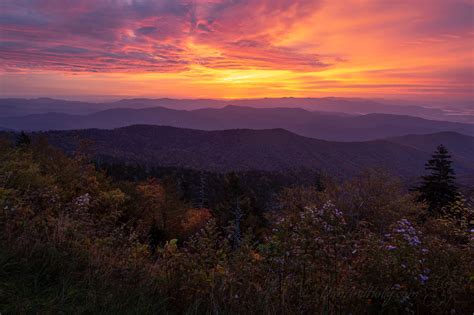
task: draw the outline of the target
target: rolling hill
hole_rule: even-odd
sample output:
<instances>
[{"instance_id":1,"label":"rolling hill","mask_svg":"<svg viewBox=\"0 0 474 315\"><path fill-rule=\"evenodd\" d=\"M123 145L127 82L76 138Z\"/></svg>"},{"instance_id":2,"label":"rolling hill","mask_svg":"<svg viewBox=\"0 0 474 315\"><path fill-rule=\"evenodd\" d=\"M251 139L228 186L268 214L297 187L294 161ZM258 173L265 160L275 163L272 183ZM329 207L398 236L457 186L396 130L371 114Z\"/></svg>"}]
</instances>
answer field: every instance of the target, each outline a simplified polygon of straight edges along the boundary
<instances>
[{"instance_id":1,"label":"rolling hill","mask_svg":"<svg viewBox=\"0 0 474 315\"><path fill-rule=\"evenodd\" d=\"M399 136L410 134L424 134L448 131L462 133L468 135L474 135L474 124L467 124L429 120L410 116L383 114L351 115L337 113L319 112L308 111L300 108L258 108L235 106L227 106L223 108L210 108L194 110L177 110L161 107L155 107L140 109L118 108L101 111L85 115L74 115L59 113L48 113L14 117L0 117L0 125L10 129L35 131L42 130L62 130L96 128L103 129L110 129L139 124L161 125L186 128L209 130L242 129L263 129L282 128L303 136L334 141L360 141Z\"/></svg>"},{"instance_id":2,"label":"rolling hill","mask_svg":"<svg viewBox=\"0 0 474 315\"><path fill-rule=\"evenodd\" d=\"M474 150L474 138L454 133L443 133L424 136L431 139L432 143L427 143L417 136L409 136L393 139L362 142L333 142L303 137L282 129L254 130L243 129L237 130L208 131L144 125L136 125L112 130L93 129L66 131L53 131L33 134L36 136L43 135L47 137L50 143L69 152L73 152L81 140L92 140L92 152L101 159L161 166L175 166L223 172L246 170L282 170L302 168L313 168L337 176L349 176L359 173L362 169L372 167L383 167L398 175L407 178L420 175L424 170L424 164L439 143L443 142L451 149L451 144L462 143L464 146L452 145L452 153L458 174L467 177L474 175L474 155L465 155Z\"/></svg>"},{"instance_id":3,"label":"rolling hill","mask_svg":"<svg viewBox=\"0 0 474 315\"><path fill-rule=\"evenodd\" d=\"M209 108L222 108L229 105L258 108L273 108L277 107L292 108L300 108L312 111L343 113L354 115L377 113L382 114L407 115L434 120L474 123L474 113L472 109L472 102L450 102L449 111L441 109L444 105L438 102L431 102L432 104L399 100L377 100L358 98L328 97L320 98L301 98L286 97L282 98L269 98L225 100L203 99L180 99L162 98L158 99L140 98L121 99L117 101L99 102L71 101L48 98L25 99L17 98L8 98L0 99L0 117L21 116L51 112L74 114L88 114L99 111L116 108L128 108L139 109L153 107L162 107L179 110L191 110ZM432 105L437 103L438 109Z\"/></svg>"},{"instance_id":4,"label":"rolling hill","mask_svg":"<svg viewBox=\"0 0 474 315\"><path fill-rule=\"evenodd\" d=\"M0 117L10 117L21 116L51 112L56 112L74 114L86 114L105 109L107 107L102 107L94 103L74 101L62 100L47 98L26 99L16 98L4 98L0 100Z\"/></svg>"}]
</instances>

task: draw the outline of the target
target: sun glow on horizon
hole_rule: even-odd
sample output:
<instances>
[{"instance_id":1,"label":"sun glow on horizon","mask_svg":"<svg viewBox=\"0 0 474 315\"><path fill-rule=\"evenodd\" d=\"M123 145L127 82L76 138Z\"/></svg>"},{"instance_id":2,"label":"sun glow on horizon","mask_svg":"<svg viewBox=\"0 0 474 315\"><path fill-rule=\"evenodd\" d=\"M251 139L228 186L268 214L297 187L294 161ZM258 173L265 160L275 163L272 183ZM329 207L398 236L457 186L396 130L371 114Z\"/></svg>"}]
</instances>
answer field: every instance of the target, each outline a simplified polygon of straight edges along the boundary
<instances>
[{"instance_id":1,"label":"sun glow on horizon","mask_svg":"<svg viewBox=\"0 0 474 315\"><path fill-rule=\"evenodd\" d=\"M401 1L352 0L338 1L243 0L239 1L216 0L180 1L78 1L71 3L52 1L31 2L7 0L4 4L4 17L1 21L1 77L0 94L5 95L46 96L51 95L110 95L163 96L187 98L224 98L352 96L398 97L402 96L471 99L473 95L474 57L473 2L465 0Z\"/></svg>"}]
</instances>

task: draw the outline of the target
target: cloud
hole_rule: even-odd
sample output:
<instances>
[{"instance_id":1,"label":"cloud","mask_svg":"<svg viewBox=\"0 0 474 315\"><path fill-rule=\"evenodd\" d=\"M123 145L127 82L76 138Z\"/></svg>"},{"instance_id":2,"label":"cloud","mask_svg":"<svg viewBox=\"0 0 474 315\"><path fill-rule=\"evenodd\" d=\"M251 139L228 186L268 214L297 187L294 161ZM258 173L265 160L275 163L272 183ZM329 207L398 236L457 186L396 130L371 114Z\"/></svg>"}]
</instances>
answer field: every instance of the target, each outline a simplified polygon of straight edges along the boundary
<instances>
[{"instance_id":1,"label":"cloud","mask_svg":"<svg viewBox=\"0 0 474 315\"><path fill-rule=\"evenodd\" d=\"M15 1L7 0L5 3L7 16L1 21L2 35L11 43L27 46L26 50L16 50L10 45L7 59L14 61L17 66L26 68L33 64L38 68L43 64L45 69L56 68L55 64L45 54L60 54L73 65L82 64L84 69L98 69L102 71L114 71L124 69L123 64L113 67L113 61L120 63L126 60L130 67L129 71L136 71L156 69L162 71L182 70L181 66L197 60L199 65L219 68L224 65L240 68L267 68L276 67L287 68L293 65L299 68L310 67L318 67L324 64L313 56L301 54L282 47L273 46L270 42L244 39L250 33L266 36L274 35L275 28L286 27L305 14L305 10L312 8L317 1L301 1L297 2L286 0L271 1L237 0L210 1L205 0L193 1L167 0L151 1L108 1L104 0L90 1ZM190 42L211 46L220 51L220 56L200 56L186 45ZM157 49L157 43L163 47L174 47L168 50ZM33 38L35 45L28 44ZM253 48L245 53L244 48ZM228 43L235 40L236 44ZM108 60L104 64L101 60Z\"/></svg>"},{"instance_id":2,"label":"cloud","mask_svg":"<svg viewBox=\"0 0 474 315\"><path fill-rule=\"evenodd\" d=\"M90 52L90 50L88 49L78 47L63 45L58 45L60 46L55 46L47 48L43 50L44 52L53 53L63 54L74 55L81 55Z\"/></svg>"},{"instance_id":3,"label":"cloud","mask_svg":"<svg viewBox=\"0 0 474 315\"><path fill-rule=\"evenodd\" d=\"M4 72L26 72L137 73L155 73L180 74L186 80L189 73L200 72L194 79L201 85L199 78L212 77L220 83L227 70L246 71L285 71L292 74L277 79L292 82L272 82L269 89L286 86L307 91L314 81L328 88L346 88L351 86L359 88L382 87L395 93L411 84L426 88L453 87L453 92L458 93L472 82L472 48L474 3L470 0L405 0L395 1L361 0L334 1L320 0L50 0L3 0L0 18L0 69Z\"/></svg>"},{"instance_id":4,"label":"cloud","mask_svg":"<svg viewBox=\"0 0 474 315\"><path fill-rule=\"evenodd\" d=\"M135 34L144 35L152 35L158 31L157 27L151 26L143 26L145 27L141 27L135 31Z\"/></svg>"}]
</instances>

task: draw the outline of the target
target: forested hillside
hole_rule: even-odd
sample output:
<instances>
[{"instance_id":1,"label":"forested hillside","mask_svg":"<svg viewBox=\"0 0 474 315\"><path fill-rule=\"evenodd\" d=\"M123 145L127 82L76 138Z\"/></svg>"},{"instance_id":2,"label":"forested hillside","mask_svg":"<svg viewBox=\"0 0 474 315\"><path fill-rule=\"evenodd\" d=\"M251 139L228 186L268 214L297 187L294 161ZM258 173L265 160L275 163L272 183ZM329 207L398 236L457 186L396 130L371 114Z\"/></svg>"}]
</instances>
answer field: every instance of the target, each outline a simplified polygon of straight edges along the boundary
<instances>
[{"instance_id":1,"label":"forested hillside","mask_svg":"<svg viewBox=\"0 0 474 315\"><path fill-rule=\"evenodd\" d=\"M424 164L439 143L451 147L457 173L460 177L467 178L474 174L474 155L465 154L474 151L474 138L454 133L443 133L426 136L432 141L410 141L419 137L411 136L405 138L360 142L332 142L302 137L282 129L260 130L237 130L207 131L143 125L137 125L113 130L99 130L95 129L68 131L57 131L35 134L36 138L44 136L54 145L72 154L82 144L88 143L89 151L97 159L108 162L117 162L155 166L179 167L220 172L252 170L285 171L304 168L339 177L353 176L366 168L382 167L396 175L411 179L422 174Z\"/></svg>"},{"instance_id":2,"label":"forested hillside","mask_svg":"<svg viewBox=\"0 0 474 315\"><path fill-rule=\"evenodd\" d=\"M342 113L320 112L312 111L299 108L256 108L237 106L227 106L223 108L206 108L194 110L179 110L162 107L154 107L137 109L131 108L114 108L83 115L74 115L58 112L51 112L22 116L0 117L0 125L11 129L32 131L49 130L65 130L95 128L102 129L110 129L140 124L154 125L207 130L248 129L269 129L282 128L303 136L333 141L362 141L401 136L408 134L424 134L442 132L456 132L468 135L474 135L474 124L429 120L411 116L374 113L362 115L349 115Z\"/></svg>"},{"instance_id":3,"label":"forested hillside","mask_svg":"<svg viewBox=\"0 0 474 315\"><path fill-rule=\"evenodd\" d=\"M472 195L459 195L441 208L433 208L419 197L425 196L405 189L398 178L379 170L364 172L339 184L327 177L316 176L314 181L302 182L278 174L252 173L208 174L200 177L191 194L182 189L186 172L172 169L132 169L123 165L99 165L104 171L97 170L85 151L79 149L71 158L40 139L34 140L22 134L15 143L3 139L0 145L0 309L5 313L107 313L126 314L187 313L191 314L214 313L282 314L309 313L373 313L466 314L472 311L472 230ZM259 207L252 195L264 196L259 189L275 192L274 208ZM424 181L426 187L433 187L428 176ZM214 175L216 183L204 183ZM267 190L260 184L267 182ZM199 177L198 172L188 176ZM221 189L210 188L220 184Z\"/></svg>"}]
</instances>

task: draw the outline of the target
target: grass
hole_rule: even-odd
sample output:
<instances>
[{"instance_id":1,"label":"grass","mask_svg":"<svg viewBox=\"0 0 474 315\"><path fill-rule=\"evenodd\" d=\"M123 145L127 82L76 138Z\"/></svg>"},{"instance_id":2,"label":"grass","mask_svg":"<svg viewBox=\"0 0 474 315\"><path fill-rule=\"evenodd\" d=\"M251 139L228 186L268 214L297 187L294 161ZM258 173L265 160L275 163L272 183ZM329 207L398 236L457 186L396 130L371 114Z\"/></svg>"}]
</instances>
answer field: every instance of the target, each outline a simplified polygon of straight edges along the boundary
<instances>
[{"instance_id":1,"label":"grass","mask_svg":"<svg viewBox=\"0 0 474 315\"><path fill-rule=\"evenodd\" d=\"M103 276L101 272L90 268L87 263L87 259L52 247L38 248L26 255L10 250L5 246L0 246L0 312L6 314L146 314L167 313L165 300L154 295L152 288L142 287L138 284L118 282Z\"/></svg>"}]
</instances>

